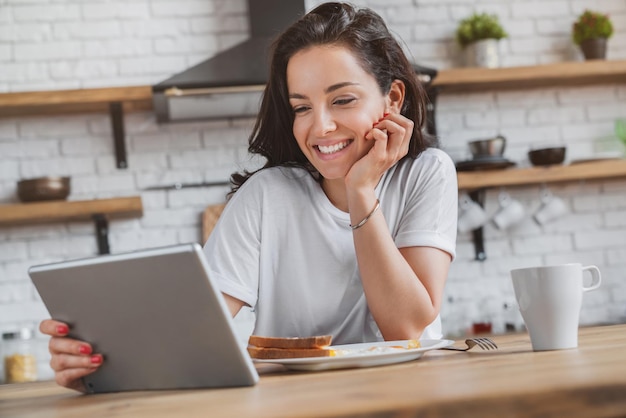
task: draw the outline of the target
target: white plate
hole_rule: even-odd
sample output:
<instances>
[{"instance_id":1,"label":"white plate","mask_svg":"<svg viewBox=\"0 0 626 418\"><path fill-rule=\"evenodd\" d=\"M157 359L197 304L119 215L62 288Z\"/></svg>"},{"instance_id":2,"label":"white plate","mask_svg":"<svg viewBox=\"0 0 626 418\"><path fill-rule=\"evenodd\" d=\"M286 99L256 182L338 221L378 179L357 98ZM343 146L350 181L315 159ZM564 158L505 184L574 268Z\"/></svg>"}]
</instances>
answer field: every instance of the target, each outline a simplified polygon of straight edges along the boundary
<instances>
[{"instance_id":1,"label":"white plate","mask_svg":"<svg viewBox=\"0 0 626 418\"><path fill-rule=\"evenodd\" d=\"M277 359L266 360L260 359L252 359L257 363L269 363L280 364L292 370L315 371L348 368L370 367L410 361L420 358L427 351L451 346L454 342L450 340L435 340L426 339L420 340L421 348L407 349L408 340L339 345L329 347L336 350L342 350L342 354L332 357L320 357ZM385 348L393 346L400 346L405 347L400 349ZM367 351L378 348L378 351Z\"/></svg>"}]
</instances>

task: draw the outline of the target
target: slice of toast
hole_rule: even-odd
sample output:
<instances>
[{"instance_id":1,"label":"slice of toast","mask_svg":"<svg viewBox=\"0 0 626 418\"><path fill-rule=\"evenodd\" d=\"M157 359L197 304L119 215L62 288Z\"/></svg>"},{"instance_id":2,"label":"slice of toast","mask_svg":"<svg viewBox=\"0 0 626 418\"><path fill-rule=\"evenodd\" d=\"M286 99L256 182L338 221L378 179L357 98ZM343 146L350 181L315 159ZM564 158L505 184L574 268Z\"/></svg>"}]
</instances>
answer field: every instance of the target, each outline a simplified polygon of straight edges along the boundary
<instances>
[{"instance_id":1,"label":"slice of toast","mask_svg":"<svg viewBox=\"0 0 626 418\"><path fill-rule=\"evenodd\" d=\"M266 348L289 349L318 349L326 347L330 345L332 338L330 335L305 337L289 337L285 338L279 337L265 337L253 335L249 339L248 344L252 346Z\"/></svg>"},{"instance_id":2,"label":"slice of toast","mask_svg":"<svg viewBox=\"0 0 626 418\"><path fill-rule=\"evenodd\" d=\"M299 349L279 348L271 348L248 346L247 349L251 357L255 359L279 359L296 358L319 357L331 357L335 355L334 350L325 348L303 348Z\"/></svg>"}]
</instances>

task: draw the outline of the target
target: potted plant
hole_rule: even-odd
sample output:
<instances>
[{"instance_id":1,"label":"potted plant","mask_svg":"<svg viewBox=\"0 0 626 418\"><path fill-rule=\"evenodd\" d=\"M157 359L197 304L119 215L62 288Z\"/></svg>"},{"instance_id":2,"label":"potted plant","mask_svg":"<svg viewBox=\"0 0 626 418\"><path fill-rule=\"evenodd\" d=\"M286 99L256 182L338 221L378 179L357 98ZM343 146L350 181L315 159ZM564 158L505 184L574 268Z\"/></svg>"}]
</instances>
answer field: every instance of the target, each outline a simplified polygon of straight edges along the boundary
<instances>
[{"instance_id":1,"label":"potted plant","mask_svg":"<svg viewBox=\"0 0 626 418\"><path fill-rule=\"evenodd\" d=\"M613 26L608 15L586 9L578 18L578 20L573 24L572 33L572 38L575 44L580 46L586 59L604 59L606 56L606 49L607 39L611 37L613 33Z\"/></svg>"},{"instance_id":2,"label":"potted plant","mask_svg":"<svg viewBox=\"0 0 626 418\"><path fill-rule=\"evenodd\" d=\"M456 33L456 39L460 46L465 50L466 60L466 65L492 68L500 66L500 60L498 48L498 41L508 35L501 25L497 16L485 13L475 13L470 16L459 23Z\"/></svg>"}]
</instances>

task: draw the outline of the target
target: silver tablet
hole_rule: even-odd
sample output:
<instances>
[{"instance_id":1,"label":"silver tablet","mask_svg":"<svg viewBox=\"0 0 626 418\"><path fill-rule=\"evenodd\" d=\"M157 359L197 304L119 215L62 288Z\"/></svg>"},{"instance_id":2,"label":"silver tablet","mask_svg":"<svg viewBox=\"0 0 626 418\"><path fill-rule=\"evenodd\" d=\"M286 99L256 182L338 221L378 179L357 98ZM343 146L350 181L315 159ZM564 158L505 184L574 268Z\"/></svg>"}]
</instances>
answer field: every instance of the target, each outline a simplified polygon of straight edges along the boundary
<instances>
[{"instance_id":1,"label":"silver tablet","mask_svg":"<svg viewBox=\"0 0 626 418\"><path fill-rule=\"evenodd\" d=\"M208 269L204 254L199 244L184 244L173 246L36 266L29 268L29 274L52 318L70 324L70 336L91 343L95 352L104 354L104 363L96 372L84 378L86 389L92 393L138 390L242 386L254 385L258 380L258 374L245 348L239 343L229 310L216 284L207 273Z\"/></svg>"}]
</instances>

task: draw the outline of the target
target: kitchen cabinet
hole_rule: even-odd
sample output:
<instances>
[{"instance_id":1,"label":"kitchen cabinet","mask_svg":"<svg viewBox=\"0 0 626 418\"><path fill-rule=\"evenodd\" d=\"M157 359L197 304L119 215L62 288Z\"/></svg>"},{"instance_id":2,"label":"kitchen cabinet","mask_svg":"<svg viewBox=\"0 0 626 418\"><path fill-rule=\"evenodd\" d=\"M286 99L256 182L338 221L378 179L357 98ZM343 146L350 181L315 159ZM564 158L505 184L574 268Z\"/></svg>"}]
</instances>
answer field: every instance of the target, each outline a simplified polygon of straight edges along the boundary
<instances>
[{"instance_id":1,"label":"kitchen cabinet","mask_svg":"<svg viewBox=\"0 0 626 418\"><path fill-rule=\"evenodd\" d=\"M77 201L54 201L4 205L0 205L0 227L38 223L51 222L74 221L93 220L96 228L96 237L100 254L109 253L108 234L108 218L137 217L142 216L143 212L141 197L137 196Z\"/></svg>"}]
</instances>

